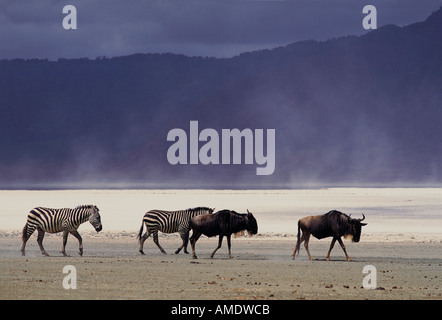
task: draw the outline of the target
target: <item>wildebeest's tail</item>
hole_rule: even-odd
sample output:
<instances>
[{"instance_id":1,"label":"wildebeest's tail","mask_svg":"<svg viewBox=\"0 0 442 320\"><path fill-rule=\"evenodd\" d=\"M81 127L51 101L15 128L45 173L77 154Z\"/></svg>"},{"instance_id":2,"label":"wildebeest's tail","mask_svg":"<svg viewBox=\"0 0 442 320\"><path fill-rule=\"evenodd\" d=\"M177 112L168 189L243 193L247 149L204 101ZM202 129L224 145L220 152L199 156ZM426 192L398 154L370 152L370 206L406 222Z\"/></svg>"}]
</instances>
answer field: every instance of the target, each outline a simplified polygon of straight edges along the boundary
<instances>
[{"instance_id":1,"label":"wildebeest's tail","mask_svg":"<svg viewBox=\"0 0 442 320\"><path fill-rule=\"evenodd\" d=\"M141 229L140 227L139 233L137 237L137 239L141 239L142 234L144 226L144 218L142 221Z\"/></svg>"},{"instance_id":2,"label":"wildebeest's tail","mask_svg":"<svg viewBox=\"0 0 442 320\"><path fill-rule=\"evenodd\" d=\"M298 219L298 226L297 241L296 247L295 251L296 250L298 255L299 255L300 243L300 222Z\"/></svg>"}]
</instances>

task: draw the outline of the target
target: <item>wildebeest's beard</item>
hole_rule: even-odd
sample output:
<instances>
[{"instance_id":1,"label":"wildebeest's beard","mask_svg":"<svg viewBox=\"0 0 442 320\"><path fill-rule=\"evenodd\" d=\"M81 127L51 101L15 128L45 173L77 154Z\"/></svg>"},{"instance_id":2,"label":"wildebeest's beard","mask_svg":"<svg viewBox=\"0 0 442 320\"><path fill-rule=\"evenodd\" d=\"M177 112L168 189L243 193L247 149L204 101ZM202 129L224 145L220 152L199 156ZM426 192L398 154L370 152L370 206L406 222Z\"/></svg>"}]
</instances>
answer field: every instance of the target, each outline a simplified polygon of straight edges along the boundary
<instances>
[{"instance_id":1,"label":"wildebeest's beard","mask_svg":"<svg viewBox=\"0 0 442 320\"><path fill-rule=\"evenodd\" d=\"M236 232L234 235L235 238L242 236L244 236L247 231L248 236L251 237L253 236L252 232L251 232L247 230L241 230L243 231Z\"/></svg>"},{"instance_id":2,"label":"wildebeest's beard","mask_svg":"<svg viewBox=\"0 0 442 320\"><path fill-rule=\"evenodd\" d=\"M354 219L349 218L348 220L348 224L346 229L344 235L343 235L346 240L350 240L353 242L358 242L360 238L361 229L359 226L359 233L357 230L356 226L354 222Z\"/></svg>"},{"instance_id":3,"label":"wildebeest's beard","mask_svg":"<svg viewBox=\"0 0 442 320\"><path fill-rule=\"evenodd\" d=\"M344 236L346 240L351 240L353 242L357 242L359 241L355 241L355 239L353 235L354 234L348 233L350 234L347 234Z\"/></svg>"}]
</instances>

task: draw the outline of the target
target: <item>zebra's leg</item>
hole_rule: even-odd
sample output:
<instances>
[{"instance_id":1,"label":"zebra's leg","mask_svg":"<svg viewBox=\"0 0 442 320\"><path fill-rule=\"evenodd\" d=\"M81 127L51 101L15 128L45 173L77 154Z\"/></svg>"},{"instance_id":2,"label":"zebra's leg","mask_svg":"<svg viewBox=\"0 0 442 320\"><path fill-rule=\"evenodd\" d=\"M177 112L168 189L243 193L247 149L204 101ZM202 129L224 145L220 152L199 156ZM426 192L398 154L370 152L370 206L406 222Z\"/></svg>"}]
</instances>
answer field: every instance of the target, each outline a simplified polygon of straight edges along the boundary
<instances>
[{"instance_id":1,"label":"zebra's leg","mask_svg":"<svg viewBox=\"0 0 442 320\"><path fill-rule=\"evenodd\" d=\"M184 253L188 254L187 248L189 237L189 231L181 230L180 229L179 233L183 242L182 241L182 245L175 251L175 254L178 254L184 247Z\"/></svg>"},{"instance_id":2,"label":"zebra's leg","mask_svg":"<svg viewBox=\"0 0 442 320\"><path fill-rule=\"evenodd\" d=\"M67 245L67 240L69 232L69 230L65 229L63 232L63 244L61 253L62 253L64 257L68 256L65 251L66 243Z\"/></svg>"},{"instance_id":3,"label":"zebra's leg","mask_svg":"<svg viewBox=\"0 0 442 320\"><path fill-rule=\"evenodd\" d=\"M183 242L181 246L175 251L175 254L177 254L183 249L184 245L184 239ZM185 248L184 252L187 253L188 253Z\"/></svg>"},{"instance_id":4,"label":"zebra's leg","mask_svg":"<svg viewBox=\"0 0 442 320\"><path fill-rule=\"evenodd\" d=\"M26 244L32 234L35 230L36 229L28 230L28 225L27 223L23 229L22 234L22 246L21 250L22 256L25 256L25 250ZM30 233L28 236L28 231L30 231Z\"/></svg>"},{"instance_id":5,"label":"zebra's leg","mask_svg":"<svg viewBox=\"0 0 442 320\"><path fill-rule=\"evenodd\" d=\"M140 236L139 241L139 252L143 255L145 255L143 248L144 243L150 235L151 233L149 229L147 229L146 233L144 235Z\"/></svg>"},{"instance_id":6,"label":"zebra's leg","mask_svg":"<svg viewBox=\"0 0 442 320\"><path fill-rule=\"evenodd\" d=\"M222 244L223 235L219 235L219 239L217 248L215 249L211 255L211 259L212 257L213 259L214 255L219 248L221 248Z\"/></svg>"},{"instance_id":7,"label":"zebra's leg","mask_svg":"<svg viewBox=\"0 0 442 320\"><path fill-rule=\"evenodd\" d=\"M79 243L79 255L82 256L83 254L83 249L82 238L78 232L77 230L74 230L70 231L71 234L78 239Z\"/></svg>"},{"instance_id":8,"label":"zebra's leg","mask_svg":"<svg viewBox=\"0 0 442 320\"><path fill-rule=\"evenodd\" d=\"M26 244L29 238L30 237L25 236L23 237L22 238L22 245L21 250L22 256L25 256L25 250Z\"/></svg>"},{"instance_id":9,"label":"zebra's leg","mask_svg":"<svg viewBox=\"0 0 442 320\"><path fill-rule=\"evenodd\" d=\"M167 254L165 250L163 249L159 243L158 238L158 230L154 230L153 233L153 238L154 242L158 247L160 249L161 253L166 254Z\"/></svg>"},{"instance_id":10,"label":"zebra's leg","mask_svg":"<svg viewBox=\"0 0 442 320\"><path fill-rule=\"evenodd\" d=\"M49 255L44 249L43 244L43 240L45 232L45 231L41 230L43 229L38 228L38 233L37 242L40 248L41 252L44 256L49 256Z\"/></svg>"}]
</instances>

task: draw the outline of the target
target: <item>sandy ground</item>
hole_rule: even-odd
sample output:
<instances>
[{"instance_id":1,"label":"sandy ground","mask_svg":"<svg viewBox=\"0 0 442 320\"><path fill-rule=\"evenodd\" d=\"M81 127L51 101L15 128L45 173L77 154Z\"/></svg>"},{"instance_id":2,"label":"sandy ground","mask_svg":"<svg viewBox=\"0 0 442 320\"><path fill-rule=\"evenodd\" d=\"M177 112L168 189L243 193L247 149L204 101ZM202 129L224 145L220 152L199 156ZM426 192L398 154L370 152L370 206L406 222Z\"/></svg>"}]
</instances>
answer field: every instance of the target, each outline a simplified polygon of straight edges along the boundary
<instances>
[{"instance_id":1,"label":"sandy ground","mask_svg":"<svg viewBox=\"0 0 442 320\"><path fill-rule=\"evenodd\" d=\"M317 260L309 262L304 247L294 262L291 258L296 239L293 235L260 235L250 238L232 239L233 259L228 259L226 242L212 260L209 256L217 244L217 239L201 237L196 246L198 260L193 260L190 255L173 253L181 242L176 235L161 236L160 241L168 254L161 254L150 238L145 243L145 256L139 255L136 234L123 232L117 233L83 234L84 246L84 256L80 257L77 252L77 240L70 236L67 247L68 257L62 257L59 252L61 247L61 235L47 235L44 241L45 248L51 256L41 257L34 235L29 239L25 258L20 255L21 238L18 232L0 232L0 299L137 299L212 300L216 299L239 300L258 299L262 300L335 299L442 299L442 240L441 235L380 234L364 234L360 243L345 242L352 261L347 262L341 249L337 243L331 255L331 262L324 259L331 239L318 240L314 239L310 241L310 251ZM376 267L377 289L369 290L363 288L363 269L367 264ZM77 278L77 289L63 289L63 279L72 273L63 273L63 268L67 265L75 266Z\"/></svg>"}]
</instances>

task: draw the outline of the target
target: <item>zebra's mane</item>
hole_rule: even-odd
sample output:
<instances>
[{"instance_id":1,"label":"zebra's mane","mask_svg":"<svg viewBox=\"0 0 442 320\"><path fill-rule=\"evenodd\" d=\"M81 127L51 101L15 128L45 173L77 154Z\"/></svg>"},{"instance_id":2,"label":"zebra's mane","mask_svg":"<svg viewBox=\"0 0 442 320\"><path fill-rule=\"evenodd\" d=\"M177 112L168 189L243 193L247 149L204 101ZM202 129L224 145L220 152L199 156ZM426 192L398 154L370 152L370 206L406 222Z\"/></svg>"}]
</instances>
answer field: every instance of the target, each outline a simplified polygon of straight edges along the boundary
<instances>
[{"instance_id":1,"label":"zebra's mane","mask_svg":"<svg viewBox=\"0 0 442 320\"><path fill-rule=\"evenodd\" d=\"M211 208L205 207L194 207L196 208L192 208L186 209L190 211L206 210L212 210Z\"/></svg>"},{"instance_id":2,"label":"zebra's mane","mask_svg":"<svg viewBox=\"0 0 442 320\"><path fill-rule=\"evenodd\" d=\"M94 207L94 205L80 205L75 208L76 209L93 209Z\"/></svg>"}]
</instances>

